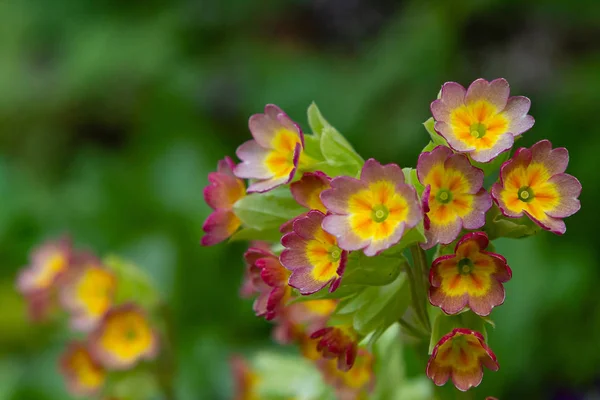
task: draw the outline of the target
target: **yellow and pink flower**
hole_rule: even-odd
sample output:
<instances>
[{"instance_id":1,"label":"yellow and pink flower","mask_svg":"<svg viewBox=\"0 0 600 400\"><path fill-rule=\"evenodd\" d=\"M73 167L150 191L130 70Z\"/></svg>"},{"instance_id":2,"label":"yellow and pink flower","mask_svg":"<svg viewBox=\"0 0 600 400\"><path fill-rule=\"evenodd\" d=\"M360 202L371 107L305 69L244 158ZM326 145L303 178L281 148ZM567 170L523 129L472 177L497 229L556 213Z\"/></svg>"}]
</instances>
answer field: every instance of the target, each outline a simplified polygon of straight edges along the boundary
<instances>
[{"instance_id":1,"label":"yellow and pink flower","mask_svg":"<svg viewBox=\"0 0 600 400\"><path fill-rule=\"evenodd\" d=\"M280 256L280 260L284 267L291 271L291 275L288 281L289 285L299 290L302 295L315 293L330 284L329 292L335 291L339 285L343 274L347 259L347 252L338 247L336 237L324 231L321 225L325 217L321 211L313 210L304 216L296 219L293 224L293 232L287 234L282 238L281 242L285 249Z\"/></svg>"},{"instance_id":2,"label":"yellow and pink flower","mask_svg":"<svg viewBox=\"0 0 600 400\"><path fill-rule=\"evenodd\" d=\"M431 304L440 307L446 314L457 314L467 306L475 313L481 316L488 316L494 307L503 304L505 297L504 283L511 279L512 272L505 259L501 255L485 251L489 243L487 235L482 232L474 232L465 235L456 245L455 253L437 258L432 265L429 278L431 286L429 290L429 299Z\"/></svg>"},{"instance_id":3,"label":"yellow and pink flower","mask_svg":"<svg viewBox=\"0 0 600 400\"><path fill-rule=\"evenodd\" d=\"M562 219L576 213L580 208L580 202L578 198L582 189L580 182L574 177L565 173L569 159L568 151L564 148L552 149L552 144L547 140L543 140L533 145L530 149L521 148L516 151L513 157L502 165L499 182L495 183L492 188L492 196L504 215L511 218L518 218L526 215L542 228L557 234L565 234L566 226Z\"/></svg>"},{"instance_id":4,"label":"yellow and pink flower","mask_svg":"<svg viewBox=\"0 0 600 400\"><path fill-rule=\"evenodd\" d=\"M254 303L253 308L257 316L263 317L267 320L271 320L275 318L290 298L291 290L287 283L290 273L280 262L277 256L268 250L253 247L248 250L244 256L247 266L247 273L255 292L258 296Z\"/></svg>"},{"instance_id":5,"label":"yellow and pink flower","mask_svg":"<svg viewBox=\"0 0 600 400\"><path fill-rule=\"evenodd\" d=\"M450 378L456 388L462 391L466 391L472 387L476 387L481 383L483 376L483 366L496 372L499 368L495 355L487 345L482 335L478 332L462 328L458 328L441 338L433 350L427 366L427 376L438 386L443 386Z\"/></svg>"},{"instance_id":6,"label":"yellow and pink flower","mask_svg":"<svg viewBox=\"0 0 600 400\"><path fill-rule=\"evenodd\" d=\"M515 137L520 135L531 128L534 123L534 118L527 114L530 107L530 100L522 96L509 97L510 89L508 82L501 78L489 82L483 79L477 79L466 89L460 84L453 82L447 82L442 86L441 97L431 103L431 111L435 120L435 130L446 139L448 143L455 151L469 154L472 159L479 162L489 162L501 153L510 149L513 145Z\"/></svg>"},{"instance_id":7,"label":"yellow and pink flower","mask_svg":"<svg viewBox=\"0 0 600 400\"><path fill-rule=\"evenodd\" d=\"M259 400L259 396L256 387L259 380L258 374L250 367L248 363L242 356L235 355L230 358L230 366L233 378L234 388L234 395L233 400Z\"/></svg>"},{"instance_id":8,"label":"yellow and pink flower","mask_svg":"<svg viewBox=\"0 0 600 400\"><path fill-rule=\"evenodd\" d=\"M294 341L299 341L301 344L305 338L312 333L325 327L329 318L335 310L338 304L338 300L328 299L321 299L292 303L284 307L276 320L277 325L272 333L276 341L282 344L288 344ZM312 346L316 350L316 344L311 340Z\"/></svg>"},{"instance_id":9,"label":"yellow and pink flower","mask_svg":"<svg viewBox=\"0 0 600 400\"><path fill-rule=\"evenodd\" d=\"M399 166L394 164L382 165L374 159L370 159L363 166L360 179L343 176L332 179L331 188L322 192L321 199L331 215L327 215L323 222L323 229L337 238L338 246L344 250L351 251L362 249L367 256L373 256L399 242L406 231L416 226L422 219L422 214L416 193L413 187L405 183L404 175Z\"/></svg>"},{"instance_id":10,"label":"yellow and pink flower","mask_svg":"<svg viewBox=\"0 0 600 400\"><path fill-rule=\"evenodd\" d=\"M465 155L455 154L448 148L440 145L429 152L422 153L419 157L417 165L417 172L419 180L425 187L422 197L423 207L425 214L425 231L427 242L421 245L427 249L439 244L447 245L455 240L463 229L480 229L485 223L485 214L492 206L491 196L483 187L484 174L480 169L473 167Z\"/></svg>"},{"instance_id":11,"label":"yellow and pink flower","mask_svg":"<svg viewBox=\"0 0 600 400\"><path fill-rule=\"evenodd\" d=\"M318 210L325 214L327 213L327 210L320 198L320 194L325 190L330 188L331 178L321 171L317 171L313 172L308 172L304 173L301 179L291 184L290 189L293 196L297 203L305 207L309 210ZM281 226L280 232L284 234L290 233L293 229L293 224L296 219L305 217L308 213L304 213L299 216L288 221Z\"/></svg>"},{"instance_id":12,"label":"yellow and pink flower","mask_svg":"<svg viewBox=\"0 0 600 400\"><path fill-rule=\"evenodd\" d=\"M317 210L323 213L328 211L321 200L320 195L323 191L330 188L331 177L320 171L316 171L314 172L308 172L304 173L301 179L291 184L290 189L293 197L299 204L310 210Z\"/></svg>"},{"instance_id":13,"label":"yellow and pink flower","mask_svg":"<svg viewBox=\"0 0 600 400\"><path fill-rule=\"evenodd\" d=\"M335 360L320 359L316 360L316 364L323 376L325 382L335 388L336 395L339 400L348 400L369 399L368 395L373 390L375 385L374 362L374 357L370 352L363 348L359 347L354 365L350 371L342 371L338 369Z\"/></svg>"},{"instance_id":14,"label":"yellow and pink flower","mask_svg":"<svg viewBox=\"0 0 600 400\"><path fill-rule=\"evenodd\" d=\"M55 302L55 298L56 290L64 276L71 267L74 255L70 240L67 237L56 240L49 241L32 250L30 257L30 264L21 271L17 279L17 290L27 299L30 316L34 320L41 320L45 318Z\"/></svg>"},{"instance_id":15,"label":"yellow and pink flower","mask_svg":"<svg viewBox=\"0 0 600 400\"><path fill-rule=\"evenodd\" d=\"M90 255L83 255L77 262L77 268L72 269L66 276L59 294L61 302L64 308L71 313L71 325L75 330L88 331L94 328L107 310L112 306L117 285L116 277L110 270L106 269L98 259Z\"/></svg>"},{"instance_id":16,"label":"yellow and pink flower","mask_svg":"<svg viewBox=\"0 0 600 400\"><path fill-rule=\"evenodd\" d=\"M65 379L69 392L74 395L79 396L91 396L97 394L103 386L106 379L106 372L102 366L94 359L84 343L78 342L73 342L68 345L66 352L61 356L59 365L61 372Z\"/></svg>"},{"instance_id":17,"label":"yellow and pink flower","mask_svg":"<svg viewBox=\"0 0 600 400\"><path fill-rule=\"evenodd\" d=\"M205 234L200 243L204 246L209 246L217 244L228 238L237 231L241 224L240 219L233 213L233 205L246 194L246 190L244 181L236 177L233 172L236 165L230 157L225 157L225 159L219 161L217 172L209 173L208 178L210 183L204 190L204 197L207 204L214 210L206 220L203 226L203 230Z\"/></svg>"},{"instance_id":18,"label":"yellow and pink flower","mask_svg":"<svg viewBox=\"0 0 600 400\"><path fill-rule=\"evenodd\" d=\"M107 312L97 327L89 336L90 350L93 356L107 369L122 370L129 369L142 360L150 360L155 358L158 352L159 346L158 336L154 330L144 311L136 305L130 303L114 307Z\"/></svg>"},{"instance_id":19,"label":"yellow and pink flower","mask_svg":"<svg viewBox=\"0 0 600 400\"><path fill-rule=\"evenodd\" d=\"M325 327L314 332L310 335L311 339L318 339L316 350L321 353L322 357L326 359L337 359L337 368L341 371L349 371L354 365L357 354L357 337L352 327L340 326L333 327Z\"/></svg>"},{"instance_id":20,"label":"yellow and pink flower","mask_svg":"<svg viewBox=\"0 0 600 400\"><path fill-rule=\"evenodd\" d=\"M246 142L237 149L236 154L242 162L235 168L235 175L240 178L256 180L248 186L248 192L265 192L281 185L289 183L293 178L299 165L303 153L304 141L303 133L298 124L293 121L277 106L268 103L265 107L264 114L256 114L250 117L249 128L254 139Z\"/></svg>"}]
</instances>

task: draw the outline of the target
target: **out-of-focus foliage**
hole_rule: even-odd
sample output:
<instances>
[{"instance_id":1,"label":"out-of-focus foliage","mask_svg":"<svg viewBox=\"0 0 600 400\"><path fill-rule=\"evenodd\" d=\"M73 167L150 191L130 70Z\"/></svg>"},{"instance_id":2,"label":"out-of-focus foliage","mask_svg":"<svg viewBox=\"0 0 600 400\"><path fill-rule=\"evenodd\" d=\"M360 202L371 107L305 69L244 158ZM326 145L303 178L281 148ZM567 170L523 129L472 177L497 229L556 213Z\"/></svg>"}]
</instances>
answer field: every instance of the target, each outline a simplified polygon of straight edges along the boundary
<instances>
[{"instance_id":1,"label":"out-of-focus foliage","mask_svg":"<svg viewBox=\"0 0 600 400\"><path fill-rule=\"evenodd\" d=\"M598 392L600 353L597 338L600 327L597 284L600 279L598 238L600 189L597 178L600 131L595 121L600 100L600 8L596 1L475 1L301 0L252 2L243 0L133 1L8 0L0 2L0 214L0 399L68 399L55 365L66 335L52 325L34 328L26 322L24 304L14 291L14 278L32 246L48 236L69 232L78 246L88 245L100 254L115 253L137 262L151 275L172 305L176 344L178 399L229 399L231 392L227 359L231 352L249 352L270 347L268 324L252 315L250 302L238 299L244 244L200 248L201 225L209 211L201 196L208 172L214 169L218 160L249 138L247 118L268 103L278 104L307 130L306 108L313 100L363 157L412 167L429 138L421 123L430 117L429 106L444 81L453 80L466 84L477 78L507 77L513 94L530 96L536 124L516 145L528 146L544 137L571 151L569 171L583 183L582 211L567 220L568 232L562 239L543 232L533 241L499 240L496 250L507 257L515 278L506 285L507 302L492 314L499 328L490 333L491 346L499 358L501 372L488 374L473 398L493 395L501 399L572 398ZM423 361L407 350L408 375L423 375Z\"/></svg>"}]
</instances>

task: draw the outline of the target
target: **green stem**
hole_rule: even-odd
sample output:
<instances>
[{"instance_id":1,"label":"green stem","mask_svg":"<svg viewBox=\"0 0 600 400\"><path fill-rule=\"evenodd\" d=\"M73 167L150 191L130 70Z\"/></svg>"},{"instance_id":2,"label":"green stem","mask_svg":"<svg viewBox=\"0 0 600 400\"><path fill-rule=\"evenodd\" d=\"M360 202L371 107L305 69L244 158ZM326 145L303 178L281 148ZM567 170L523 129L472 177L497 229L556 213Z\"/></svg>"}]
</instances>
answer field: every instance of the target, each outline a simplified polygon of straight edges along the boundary
<instances>
[{"instance_id":1,"label":"green stem","mask_svg":"<svg viewBox=\"0 0 600 400\"><path fill-rule=\"evenodd\" d=\"M424 316L425 327L429 333L431 330L431 325L426 311L427 291L426 278L427 280L427 272L428 268L426 255L423 249L418 244L410 247L411 254L413 259L413 263L415 267L415 272L416 290L419 297L415 300L417 304Z\"/></svg>"},{"instance_id":2,"label":"green stem","mask_svg":"<svg viewBox=\"0 0 600 400\"><path fill-rule=\"evenodd\" d=\"M406 269L407 276L409 280L409 284L411 292L412 301L412 305L416 315L417 319L425 331L429 331L428 326L426 313L422 305L423 304L420 300L422 295L419 293L418 288L417 280L413 271L413 267L407 264Z\"/></svg>"}]
</instances>

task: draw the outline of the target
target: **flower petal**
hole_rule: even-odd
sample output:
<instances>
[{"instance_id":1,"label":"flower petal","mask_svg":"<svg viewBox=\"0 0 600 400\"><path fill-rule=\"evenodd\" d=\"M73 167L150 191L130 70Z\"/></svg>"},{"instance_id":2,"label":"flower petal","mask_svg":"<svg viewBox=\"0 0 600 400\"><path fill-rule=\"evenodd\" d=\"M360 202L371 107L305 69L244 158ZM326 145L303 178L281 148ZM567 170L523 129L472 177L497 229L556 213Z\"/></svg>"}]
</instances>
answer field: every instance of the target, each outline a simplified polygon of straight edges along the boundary
<instances>
[{"instance_id":1,"label":"flower petal","mask_svg":"<svg viewBox=\"0 0 600 400\"><path fill-rule=\"evenodd\" d=\"M503 114L508 118L509 122L508 130L515 136L517 136L527 131L534 125L535 121L531 115L527 115L530 108L531 102L527 97L521 96L514 96L509 98L506 106L504 109Z\"/></svg>"},{"instance_id":2,"label":"flower petal","mask_svg":"<svg viewBox=\"0 0 600 400\"><path fill-rule=\"evenodd\" d=\"M489 102L495 107L497 112L502 111L506 106L510 90L508 82L502 78L496 79L490 82L486 81L485 79L479 78L472 83L467 90L465 97L465 104L469 105L478 101L483 100Z\"/></svg>"}]
</instances>

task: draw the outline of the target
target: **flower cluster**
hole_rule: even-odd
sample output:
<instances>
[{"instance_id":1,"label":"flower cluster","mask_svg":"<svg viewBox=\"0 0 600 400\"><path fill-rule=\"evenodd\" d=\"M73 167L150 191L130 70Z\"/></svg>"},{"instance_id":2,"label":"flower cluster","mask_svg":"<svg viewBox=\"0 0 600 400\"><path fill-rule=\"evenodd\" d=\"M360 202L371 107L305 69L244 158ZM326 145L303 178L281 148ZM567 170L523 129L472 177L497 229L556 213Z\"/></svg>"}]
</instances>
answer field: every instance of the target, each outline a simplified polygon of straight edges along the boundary
<instances>
[{"instance_id":1,"label":"flower cluster","mask_svg":"<svg viewBox=\"0 0 600 400\"><path fill-rule=\"evenodd\" d=\"M61 308L69 315L71 328L76 336L66 347L59 364L69 390L73 395L94 396L100 393L111 394L106 384L111 371L131 370L142 360L151 360L156 357L159 347L158 335L146 309L135 303L136 299L120 296L120 287L131 284L120 279L120 266L113 265L115 260L106 263L91 253L74 249L67 238L45 243L32 251L31 264L22 270L17 281L18 288L30 305L31 315L35 321L48 316L48 310Z\"/></svg>"},{"instance_id":2,"label":"flower cluster","mask_svg":"<svg viewBox=\"0 0 600 400\"><path fill-rule=\"evenodd\" d=\"M535 234L540 229L563 235L567 229L563 219L579 211L580 181L565 172L569 153L545 140L511 154L515 141L534 126L528 97L511 96L508 81L476 79L467 89L455 82L445 83L431 106L432 117L424 124L431 139L420 155L415 169L369 159L365 162L339 132L325 120L314 103L307 110L311 134L307 134L277 106L267 105L263 113L250 117L249 126L253 139L241 145L236 153L241 162L236 165L229 157L219 163L218 171L209 175L210 184L204 192L208 204L214 211L205 222L203 244L208 246L224 240L254 240L245 255L247 272L241 294L255 297L254 312L277 325L273 334L280 343L297 343L304 357L315 362L326 383L334 386L339 398L357 399L374 389L373 364L378 361L363 343L373 344L398 321L405 335L432 342L426 374L438 386L451 380L459 390L467 390L481 383L484 366L494 371L500 368L495 355L486 343L486 327L493 309L505 301L504 284L513 277L505 257L495 252L492 241L500 237L521 238ZM435 257L430 263L424 250L435 249ZM255 386L250 378L241 387Z\"/></svg>"}]
</instances>

